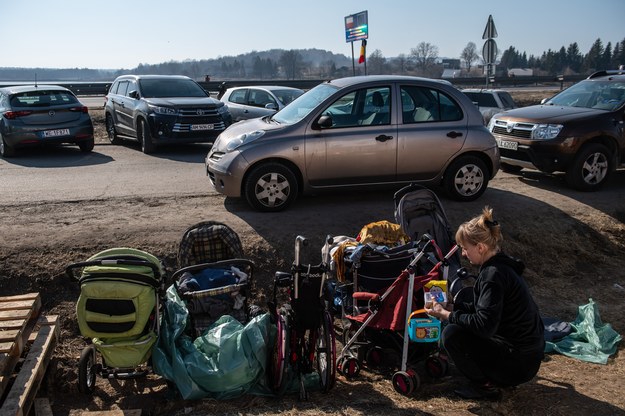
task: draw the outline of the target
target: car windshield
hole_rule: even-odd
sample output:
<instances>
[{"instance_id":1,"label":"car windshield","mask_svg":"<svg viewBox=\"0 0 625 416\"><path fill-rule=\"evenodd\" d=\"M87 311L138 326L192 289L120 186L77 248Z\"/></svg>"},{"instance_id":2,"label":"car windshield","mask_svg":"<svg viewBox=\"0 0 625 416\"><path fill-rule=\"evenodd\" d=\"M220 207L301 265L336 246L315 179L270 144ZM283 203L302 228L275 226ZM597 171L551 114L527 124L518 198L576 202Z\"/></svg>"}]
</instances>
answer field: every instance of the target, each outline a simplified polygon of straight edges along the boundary
<instances>
[{"instance_id":1,"label":"car windshield","mask_svg":"<svg viewBox=\"0 0 625 416\"><path fill-rule=\"evenodd\" d=\"M189 79L141 79L139 82L142 97L151 98L186 97L206 97L209 95L200 85Z\"/></svg>"},{"instance_id":2,"label":"car windshield","mask_svg":"<svg viewBox=\"0 0 625 416\"><path fill-rule=\"evenodd\" d=\"M339 89L331 84L323 83L310 90L299 97L287 106L272 116L271 120L275 121L281 124L293 124L301 120L309 114L322 102L327 98L336 92Z\"/></svg>"},{"instance_id":3,"label":"car windshield","mask_svg":"<svg viewBox=\"0 0 625 416\"><path fill-rule=\"evenodd\" d=\"M545 104L550 105L591 108L613 111L625 104L625 82L603 81L586 80L578 83L565 90L548 100Z\"/></svg>"},{"instance_id":4,"label":"car windshield","mask_svg":"<svg viewBox=\"0 0 625 416\"><path fill-rule=\"evenodd\" d=\"M69 104L76 104L78 101L74 95L69 92L63 91L57 91L40 90L36 91L32 91L15 94L11 97L10 101L11 107L44 107Z\"/></svg>"},{"instance_id":5,"label":"car windshield","mask_svg":"<svg viewBox=\"0 0 625 416\"><path fill-rule=\"evenodd\" d=\"M300 96L304 93L303 91L299 90L288 90L284 89L286 90L274 90L273 93L280 101L283 105L287 105Z\"/></svg>"}]
</instances>

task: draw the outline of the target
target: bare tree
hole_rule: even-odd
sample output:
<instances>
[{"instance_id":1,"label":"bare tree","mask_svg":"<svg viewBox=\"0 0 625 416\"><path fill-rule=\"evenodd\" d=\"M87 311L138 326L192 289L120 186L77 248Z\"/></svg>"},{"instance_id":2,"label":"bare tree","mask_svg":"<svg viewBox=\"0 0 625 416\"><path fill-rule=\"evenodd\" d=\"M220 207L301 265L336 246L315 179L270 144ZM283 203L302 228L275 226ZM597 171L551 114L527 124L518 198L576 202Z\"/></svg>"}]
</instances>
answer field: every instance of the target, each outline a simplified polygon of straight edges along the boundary
<instances>
[{"instance_id":1,"label":"bare tree","mask_svg":"<svg viewBox=\"0 0 625 416\"><path fill-rule=\"evenodd\" d=\"M376 48L376 50L372 52L369 56L368 60L369 72L371 74L384 74L386 71L386 59L380 50Z\"/></svg>"},{"instance_id":2,"label":"bare tree","mask_svg":"<svg viewBox=\"0 0 625 416\"><path fill-rule=\"evenodd\" d=\"M410 55L414 61L417 69L421 69L424 73L434 66L438 57L438 47L429 43L422 42L417 45L416 49L412 47Z\"/></svg>"},{"instance_id":3,"label":"bare tree","mask_svg":"<svg viewBox=\"0 0 625 416\"><path fill-rule=\"evenodd\" d=\"M475 42L468 42L467 44L461 53L460 58L464 63L468 72L470 72L473 62L479 60L479 56L477 52L477 48Z\"/></svg>"},{"instance_id":4,"label":"bare tree","mask_svg":"<svg viewBox=\"0 0 625 416\"><path fill-rule=\"evenodd\" d=\"M293 79L300 75L301 68L302 62L302 56L298 51L294 50L290 50L282 53L280 59L280 63L282 67L287 79Z\"/></svg>"},{"instance_id":5,"label":"bare tree","mask_svg":"<svg viewBox=\"0 0 625 416\"><path fill-rule=\"evenodd\" d=\"M396 58L392 60L392 64L394 68L395 71L400 74L404 74L407 72L408 68L409 60L406 56L405 54L401 53Z\"/></svg>"}]
</instances>

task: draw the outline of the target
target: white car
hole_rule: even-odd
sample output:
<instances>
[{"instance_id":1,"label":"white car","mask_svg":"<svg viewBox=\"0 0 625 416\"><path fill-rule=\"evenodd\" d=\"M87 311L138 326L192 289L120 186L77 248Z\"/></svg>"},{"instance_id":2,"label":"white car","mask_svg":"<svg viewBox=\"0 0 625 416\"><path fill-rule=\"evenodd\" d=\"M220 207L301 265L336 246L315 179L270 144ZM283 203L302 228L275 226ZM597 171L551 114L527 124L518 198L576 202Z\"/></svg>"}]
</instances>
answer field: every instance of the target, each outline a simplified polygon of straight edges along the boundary
<instances>
[{"instance_id":1,"label":"white car","mask_svg":"<svg viewBox=\"0 0 625 416\"><path fill-rule=\"evenodd\" d=\"M273 114L283 108L292 101L304 93L304 91L296 88L280 86L262 85L264 86L245 86L228 88L220 100L228 106L234 122L249 119L261 117Z\"/></svg>"},{"instance_id":2,"label":"white car","mask_svg":"<svg viewBox=\"0 0 625 416\"><path fill-rule=\"evenodd\" d=\"M506 110L513 109L518 107L509 93L505 90L493 89L463 89L462 92L470 98L478 108L482 114L484 119L484 125L488 124L493 115Z\"/></svg>"}]
</instances>

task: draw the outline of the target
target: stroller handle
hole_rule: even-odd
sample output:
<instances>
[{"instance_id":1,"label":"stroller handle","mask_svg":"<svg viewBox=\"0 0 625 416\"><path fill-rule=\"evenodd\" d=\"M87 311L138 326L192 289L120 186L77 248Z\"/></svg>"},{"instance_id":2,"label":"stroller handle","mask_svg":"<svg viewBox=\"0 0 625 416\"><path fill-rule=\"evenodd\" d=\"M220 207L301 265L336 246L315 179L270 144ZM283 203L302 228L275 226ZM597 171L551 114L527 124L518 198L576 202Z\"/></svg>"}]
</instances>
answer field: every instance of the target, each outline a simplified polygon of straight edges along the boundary
<instances>
[{"instance_id":1,"label":"stroller handle","mask_svg":"<svg viewBox=\"0 0 625 416\"><path fill-rule=\"evenodd\" d=\"M144 260L138 260L123 258L102 258L102 259L80 262L68 265L64 271L69 278L76 279L73 273L74 269L82 268L92 266L123 265L140 266L149 267L153 272L154 276L158 281L162 278L160 268L151 262Z\"/></svg>"}]
</instances>

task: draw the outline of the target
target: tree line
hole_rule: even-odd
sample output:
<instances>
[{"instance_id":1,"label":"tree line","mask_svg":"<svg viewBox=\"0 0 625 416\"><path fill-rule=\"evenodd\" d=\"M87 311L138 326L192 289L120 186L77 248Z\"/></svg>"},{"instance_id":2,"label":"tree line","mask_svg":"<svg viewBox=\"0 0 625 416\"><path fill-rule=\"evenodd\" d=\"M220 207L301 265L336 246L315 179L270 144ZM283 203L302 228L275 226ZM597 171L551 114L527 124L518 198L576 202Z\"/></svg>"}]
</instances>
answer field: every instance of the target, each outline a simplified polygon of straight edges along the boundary
<instances>
[{"instance_id":1,"label":"tree line","mask_svg":"<svg viewBox=\"0 0 625 416\"><path fill-rule=\"evenodd\" d=\"M389 58L384 57L382 51L376 49L368 55L365 64L358 64L345 55L317 49L305 49L254 51L245 54L198 60L172 61L156 64L141 64L131 69L105 70L82 68L59 69L41 68L0 68L0 81L109 81L122 74L178 74L201 80L255 79L261 80L282 79L326 79L353 75L354 68L360 74L383 74L413 75L440 78L445 68L458 69L459 76L481 76L483 63L475 43L469 42L460 52L459 59L440 59L437 45L421 42L408 53ZM604 44L601 39L597 39L586 54L581 53L576 42L556 51L548 50L540 56L528 55L511 46L498 57L496 68L499 75L506 74L510 68L531 68L535 75L559 75L588 74L600 69L616 69L625 64L625 38L620 42Z\"/></svg>"}]
</instances>

